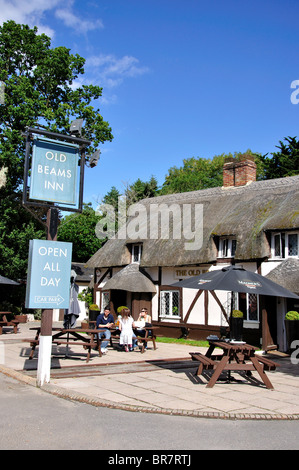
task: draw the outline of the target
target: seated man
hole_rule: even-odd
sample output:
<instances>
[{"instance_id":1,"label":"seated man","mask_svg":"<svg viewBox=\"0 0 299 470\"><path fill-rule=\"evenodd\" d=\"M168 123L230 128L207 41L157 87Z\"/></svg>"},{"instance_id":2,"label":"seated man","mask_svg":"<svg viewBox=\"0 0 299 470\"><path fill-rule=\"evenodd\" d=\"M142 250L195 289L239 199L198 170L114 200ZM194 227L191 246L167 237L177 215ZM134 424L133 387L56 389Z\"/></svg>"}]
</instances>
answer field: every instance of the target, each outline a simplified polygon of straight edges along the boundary
<instances>
[{"instance_id":1,"label":"seated man","mask_svg":"<svg viewBox=\"0 0 299 470\"><path fill-rule=\"evenodd\" d=\"M105 330L104 331L99 333L99 338L104 338L108 341L103 341L101 346L101 350L102 354L106 354L107 352L107 348L111 335L109 328L113 327L114 321L113 315L110 313L110 309L107 305L104 309L104 313L99 314L96 321L96 327L99 328L105 328Z\"/></svg>"}]
</instances>

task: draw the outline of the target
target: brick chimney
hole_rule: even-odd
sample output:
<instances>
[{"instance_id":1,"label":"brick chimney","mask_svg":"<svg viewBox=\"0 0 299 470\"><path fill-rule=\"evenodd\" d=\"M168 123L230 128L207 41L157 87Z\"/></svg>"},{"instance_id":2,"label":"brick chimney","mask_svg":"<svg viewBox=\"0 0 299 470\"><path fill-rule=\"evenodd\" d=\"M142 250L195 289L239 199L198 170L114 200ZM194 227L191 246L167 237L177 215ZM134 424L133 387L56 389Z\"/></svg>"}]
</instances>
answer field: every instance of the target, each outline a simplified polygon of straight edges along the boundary
<instances>
[{"instance_id":1,"label":"brick chimney","mask_svg":"<svg viewBox=\"0 0 299 470\"><path fill-rule=\"evenodd\" d=\"M256 180L256 165L252 156L244 155L238 161L234 159L224 164L223 169L223 187L226 188L234 186L243 186L248 184Z\"/></svg>"}]
</instances>

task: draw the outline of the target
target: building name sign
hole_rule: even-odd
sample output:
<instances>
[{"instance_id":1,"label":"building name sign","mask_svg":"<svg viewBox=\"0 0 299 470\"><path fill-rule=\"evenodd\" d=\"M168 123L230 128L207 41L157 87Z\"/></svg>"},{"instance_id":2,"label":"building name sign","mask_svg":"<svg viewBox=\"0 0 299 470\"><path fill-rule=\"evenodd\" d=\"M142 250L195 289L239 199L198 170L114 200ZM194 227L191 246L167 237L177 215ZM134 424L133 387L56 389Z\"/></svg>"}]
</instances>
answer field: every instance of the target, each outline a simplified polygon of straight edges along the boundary
<instances>
[{"instance_id":1,"label":"building name sign","mask_svg":"<svg viewBox=\"0 0 299 470\"><path fill-rule=\"evenodd\" d=\"M179 267L181 268L176 268L174 271L174 278L177 279L184 279L202 274L207 271L209 270L197 267Z\"/></svg>"},{"instance_id":2,"label":"building name sign","mask_svg":"<svg viewBox=\"0 0 299 470\"><path fill-rule=\"evenodd\" d=\"M41 240L30 240L29 250L28 267L26 294L26 300L25 304L26 308L41 308L45 309L60 308L69 309L70 283L72 248L72 243Z\"/></svg>"},{"instance_id":3,"label":"building name sign","mask_svg":"<svg viewBox=\"0 0 299 470\"><path fill-rule=\"evenodd\" d=\"M32 159L32 165L30 181L30 191L29 195L30 199L60 203L68 205L75 205L77 202L79 147L75 144L60 142L40 137L36 137L34 141Z\"/></svg>"}]
</instances>

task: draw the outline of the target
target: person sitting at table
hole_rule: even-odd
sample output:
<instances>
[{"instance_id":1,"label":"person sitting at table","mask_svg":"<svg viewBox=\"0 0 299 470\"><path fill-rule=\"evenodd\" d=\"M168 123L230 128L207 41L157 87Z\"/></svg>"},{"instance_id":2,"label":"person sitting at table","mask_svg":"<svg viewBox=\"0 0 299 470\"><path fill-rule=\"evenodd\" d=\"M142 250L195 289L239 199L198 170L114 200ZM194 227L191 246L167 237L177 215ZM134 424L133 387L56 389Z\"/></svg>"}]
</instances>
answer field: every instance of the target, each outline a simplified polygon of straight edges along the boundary
<instances>
[{"instance_id":1,"label":"person sitting at table","mask_svg":"<svg viewBox=\"0 0 299 470\"><path fill-rule=\"evenodd\" d=\"M104 313L100 313L97 318L96 323L96 327L99 328L105 328L104 331L100 332L99 334L99 338L104 338L107 340L102 342L101 346L101 350L102 354L106 354L107 352L107 347L111 336L111 332L110 329L114 324L114 320L113 316L110 312L110 308L111 307L107 306L104 309Z\"/></svg>"},{"instance_id":2,"label":"person sitting at table","mask_svg":"<svg viewBox=\"0 0 299 470\"><path fill-rule=\"evenodd\" d=\"M121 311L121 318L119 322L120 338L120 346L124 347L124 348L126 352L134 350L133 349L133 339L136 338L135 333L134 335L133 328L135 327L134 320L130 313L130 310L126 308Z\"/></svg>"},{"instance_id":3,"label":"person sitting at table","mask_svg":"<svg viewBox=\"0 0 299 470\"><path fill-rule=\"evenodd\" d=\"M145 327L147 327L151 326L151 317L148 313L147 308L142 308L142 309L138 317L137 321L135 321L135 327L134 332L137 336L144 337L145 337L146 333ZM151 335L151 331L149 329L148 334ZM147 348L147 343L146 341L145 348L146 350Z\"/></svg>"}]
</instances>

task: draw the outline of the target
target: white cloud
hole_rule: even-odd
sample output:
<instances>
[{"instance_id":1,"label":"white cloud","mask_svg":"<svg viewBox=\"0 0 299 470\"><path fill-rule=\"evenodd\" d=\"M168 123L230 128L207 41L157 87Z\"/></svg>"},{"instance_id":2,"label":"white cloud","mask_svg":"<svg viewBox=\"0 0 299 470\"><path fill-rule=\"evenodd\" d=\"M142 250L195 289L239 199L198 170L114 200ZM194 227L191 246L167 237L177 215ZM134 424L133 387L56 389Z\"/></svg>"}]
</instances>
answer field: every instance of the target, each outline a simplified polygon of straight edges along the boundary
<instances>
[{"instance_id":1,"label":"white cloud","mask_svg":"<svg viewBox=\"0 0 299 470\"><path fill-rule=\"evenodd\" d=\"M31 27L38 26L40 33L44 32L52 37L54 33L53 29L41 23L43 16L45 12L54 8L60 4L60 0L32 0L28 1L20 0L0 0L0 24L9 20L13 20L17 23L22 24L27 24Z\"/></svg>"},{"instance_id":2,"label":"white cloud","mask_svg":"<svg viewBox=\"0 0 299 470\"><path fill-rule=\"evenodd\" d=\"M13 20L17 23L22 24L28 24L30 27L37 26L39 30L39 33L44 33L51 37L53 37L55 33L53 29L44 23L44 19L45 13L53 10L56 18L61 21L66 26L73 29L78 32L82 33L99 28L103 28L102 20L98 19L91 21L83 19L74 13L73 8L74 0L70 0L64 3L63 9L61 6L61 0L0 0L0 24L9 20Z\"/></svg>"},{"instance_id":3,"label":"white cloud","mask_svg":"<svg viewBox=\"0 0 299 470\"><path fill-rule=\"evenodd\" d=\"M142 75L149 72L149 67L139 65L139 61L137 58L130 56L125 56L118 58L113 55L101 55L89 57L86 61L86 68L93 68L93 73L96 73L102 85L111 88L120 85L126 77L130 77L130 78Z\"/></svg>"},{"instance_id":4,"label":"white cloud","mask_svg":"<svg viewBox=\"0 0 299 470\"><path fill-rule=\"evenodd\" d=\"M100 28L103 28L103 24L102 20L98 19L94 21L83 20L83 19L77 16L69 9L63 8L64 9L59 9L55 11L56 18L62 20L65 25L78 31L79 32L85 33L88 31Z\"/></svg>"}]
</instances>

